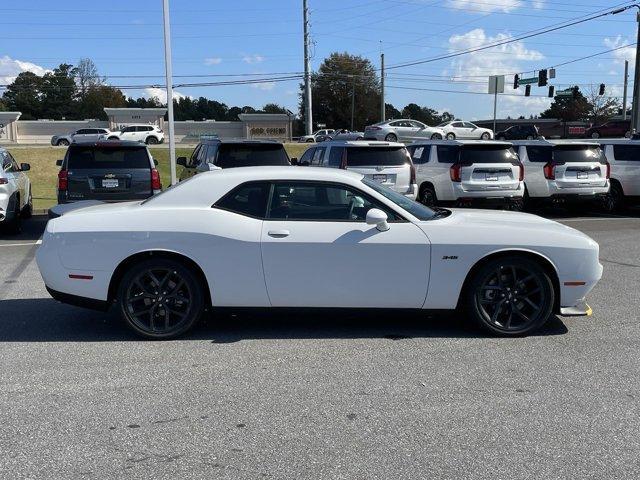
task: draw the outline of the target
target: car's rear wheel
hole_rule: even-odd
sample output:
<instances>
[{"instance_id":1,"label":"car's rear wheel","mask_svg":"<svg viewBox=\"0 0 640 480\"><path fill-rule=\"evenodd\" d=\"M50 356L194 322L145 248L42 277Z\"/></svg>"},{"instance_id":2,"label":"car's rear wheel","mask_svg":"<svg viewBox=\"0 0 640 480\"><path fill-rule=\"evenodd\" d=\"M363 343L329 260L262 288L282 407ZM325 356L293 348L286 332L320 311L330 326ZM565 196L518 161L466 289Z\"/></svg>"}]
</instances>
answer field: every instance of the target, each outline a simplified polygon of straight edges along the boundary
<instances>
[{"instance_id":1,"label":"car's rear wheel","mask_svg":"<svg viewBox=\"0 0 640 480\"><path fill-rule=\"evenodd\" d=\"M621 211L625 209L625 196L621 185L616 181L612 181L611 184L610 191L608 196L611 198L613 211Z\"/></svg>"},{"instance_id":2,"label":"car's rear wheel","mask_svg":"<svg viewBox=\"0 0 640 480\"><path fill-rule=\"evenodd\" d=\"M437 196L434 187L430 185L425 185L420 188L419 199L420 203L424 204L425 206L432 207L436 206L437 202Z\"/></svg>"},{"instance_id":3,"label":"car's rear wheel","mask_svg":"<svg viewBox=\"0 0 640 480\"><path fill-rule=\"evenodd\" d=\"M67 146L69 145L69 141L65 139L61 139L57 141L56 145L59 146Z\"/></svg>"},{"instance_id":4,"label":"car's rear wheel","mask_svg":"<svg viewBox=\"0 0 640 480\"><path fill-rule=\"evenodd\" d=\"M600 138L600 133L596 131L595 131L591 133L591 137L592 139L596 139Z\"/></svg>"},{"instance_id":5,"label":"car's rear wheel","mask_svg":"<svg viewBox=\"0 0 640 480\"><path fill-rule=\"evenodd\" d=\"M136 264L125 273L119 286L118 297L122 315L128 326L141 336L152 339L167 339L174 338L188 331L201 317L204 305L204 296L200 282L196 274L180 262L170 259L152 259Z\"/></svg>"},{"instance_id":6,"label":"car's rear wheel","mask_svg":"<svg viewBox=\"0 0 640 480\"><path fill-rule=\"evenodd\" d=\"M306 140L306 143L313 143L315 142L313 138L310 138Z\"/></svg>"},{"instance_id":7,"label":"car's rear wheel","mask_svg":"<svg viewBox=\"0 0 640 480\"><path fill-rule=\"evenodd\" d=\"M155 145L159 143L159 141L156 137L152 136L148 136L146 140L146 144L153 145Z\"/></svg>"},{"instance_id":8,"label":"car's rear wheel","mask_svg":"<svg viewBox=\"0 0 640 480\"><path fill-rule=\"evenodd\" d=\"M446 139L449 140L455 140L456 137L454 133L452 132L446 134Z\"/></svg>"},{"instance_id":9,"label":"car's rear wheel","mask_svg":"<svg viewBox=\"0 0 640 480\"><path fill-rule=\"evenodd\" d=\"M385 136L385 140L391 142L396 142L398 139L397 135L393 134L394 133L390 133Z\"/></svg>"},{"instance_id":10,"label":"car's rear wheel","mask_svg":"<svg viewBox=\"0 0 640 480\"><path fill-rule=\"evenodd\" d=\"M468 312L476 323L482 328L494 334L508 336L528 334L541 327L550 317L554 303L554 288L551 280L545 271L537 262L524 257L506 256L491 260L474 273L465 292L465 305Z\"/></svg>"},{"instance_id":11,"label":"car's rear wheel","mask_svg":"<svg viewBox=\"0 0 640 480\"><path fill-rule=\"evenodd\" d=\"M490 135L488 132L486 132L482 134L481 137L482 140L489 140L491 136Z\"/></svg>"}]
</instances>

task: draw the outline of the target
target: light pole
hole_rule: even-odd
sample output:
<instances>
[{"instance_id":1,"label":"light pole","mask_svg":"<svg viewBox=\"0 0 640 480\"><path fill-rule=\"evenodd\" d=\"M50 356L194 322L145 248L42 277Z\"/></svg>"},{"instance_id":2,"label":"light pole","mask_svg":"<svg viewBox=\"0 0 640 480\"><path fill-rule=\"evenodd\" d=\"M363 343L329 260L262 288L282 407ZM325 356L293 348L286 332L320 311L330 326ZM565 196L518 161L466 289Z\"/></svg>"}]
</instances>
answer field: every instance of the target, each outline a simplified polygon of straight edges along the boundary
<instances>
[{"instance_id":1,"label":"light pole","mask_svg":"<svg viewBox=\"0 0 640 480\"><path fill-rule=\"evenodd\" d=\"M168 128L169 138L171 185L177 184L176 165L175 138L174 125L173 100L172 75L172 61L170 31L169 6L169 0L163 0L164 41L165 63L166 90L167 94L168 120Z\"/></svg>"}]
</instances>

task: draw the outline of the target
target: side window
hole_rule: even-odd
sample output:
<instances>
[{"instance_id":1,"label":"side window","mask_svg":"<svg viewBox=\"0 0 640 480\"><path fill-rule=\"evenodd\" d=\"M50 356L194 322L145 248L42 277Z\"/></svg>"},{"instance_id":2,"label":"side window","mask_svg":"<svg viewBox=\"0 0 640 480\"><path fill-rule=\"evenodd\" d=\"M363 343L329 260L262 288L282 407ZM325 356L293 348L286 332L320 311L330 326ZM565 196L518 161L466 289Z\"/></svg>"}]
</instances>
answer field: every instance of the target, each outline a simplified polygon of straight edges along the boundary
<instances>
[{"instance_id":1,"label":"side window","mask_svg":"<svg viewBox=\"0 0 640 480\"><path fill-rule=\"evenodd\" d=\"M616 161L631 161L640 162L640 150L639 146L631 145L614 145L613 148Z\"/></svg>"},{"instance_id":2,"label":"side window","mask_svg":"<svg viewBox=\"0 0 640 480\"><path fill-rule=\"evenodd\" d=\"M428 146L424 146L414 147L414 149L411 153L411 157L414 164L416 165L428 163L429 161L431 146L427 145Z\"/></svg>"},{"instance_id":3,"label":"side window","mask_svg":"<svg viewBox=\"0 0 640 480\"><path fill-rule=\"evenodd\" d=\"M217 202L213 207L233 212L238 214L263 219L265 216L271 184L264 182L249 182L234 189Z\"/></svg>"},{"instance_id":4,"label":"side window","mask_svg":"<svg viewBox=\"0 0 640 480\"><path fill-rule=\"evenodd\" d=\"M452 164L458 162L459 152L459 148L456 146L437 146L438 163L448 163Z\"/></svg>"},{"instance_id":5,"label":"side window","mask_svg":"<svg viewBox=\"0 0 640 480\"><path fill-rule=\"evenodd\" d=\"M546 163L552 161L552 148L547 146L548 147L532 146L527 146L527 156L530 162L539 163Z\"/></svg>"},{"instance_id":6,"label":"side window","mask_svg":"<svg viewBox=\"0 0 640 480\"><path fill-rule=\"evenodd\" d=\"M339 168L341 163L343 151L344 151L344 147L332 147L329 153L328 166L331 167Z\"/></svg>"},{"instance_id":7,"label":"side window","mask_svg":"<svg viewBox=\"0 0 640 480\"><path fill-rule=\"evenodd\" d=\"M0 159L2 162L2 169L6 171L10 171L10 169L11 165L12 165L7 153L0 152Z\"/></svg>"},{"instance_id":8,"label":"side window","mask_svg":"<svg viewBox=\"0 0 640 480\"><path fill-rule=\"evenodd\" d=\"M4 155L3 165L3 169L7 171L8 172L19 172L20 170L18 165L9 152L5 152Z\"/></svg>"},{"instance_id":9,"label":"side window","mask_svg":"<svg viewBox=\"0 0 640 480\"><path fill-rule=\"evenodd\" d=\"M203 147L202 143L195 148L190 157L187 163L187 167L194 167L197 165L196 160L200 151Z\"/></svg>"},{"instance_id":10,"label":"side window","mask_svg":"<svg viewBox=\"0 0 640 480\"><path fill-rule=\"evenodd\" d=\"M397 215L365 194L348 186L330 183L316 182L279 182L274 184L273 192L267 219L311 221L339 221L364 222L366 218L366 212L372 208L379 208L386 212L390 220L398 220Z\"/></svg>"},{"instance_id":11,"label":"side window","mask_svg":"<svg viewBox=\"0 0 640 480\"><path fill-rule=\"evenodd\" d=\"M309 162L309 164L310 164L316 149L314 148L316 147L311 147L306 150L300 158L299 161L302 162Z\"/></svg>"},{"instance_id":12,"label":"side window","mask_svg":"<svg viewBox=\"0 0 640 480\"><path fill-rule=\"evenodd\" d=\"M90 133L90 130L88 129L80 129L75 133L78 135L82 135Z\"/></svg>"},{"instance_id":13,"label":"side window","mask_svg":"<svg viewBox=\"0 0 640 480\"><path fill-rule=\"evenodd\" d=\"M121 131L124 133L129 133L134 132L136 131L136 127L134 127L130 126L125 128Z\"/></svg>"},{"instance_id":14,"label":"side window","mask_svg":"<svg viewBox=\"0 0 640 480\"><path fill-rule=\"evenodd\" d=\"M311 161L311 165L315 165L316 166L321 164L324 153L326 149L326 147L319 147L315 149L315 152Z\"/></svg>"},{"instance_id":15,"label":"side window","mask_svg":"<svg viewBox=\"0 0 640 480\"><path fill-rule=\"evenodd\" d=\"M202 145L200 150L196 159L196 165L198 165L202 163L206 160L208 147L207 145Z\"/></svg>"},{"instance_id":16,"label":"side window","mask_svg":"<svg viewBox=\"0 0 640 480\"><path fill-rule=\"evenodd\" d=\"M402 126L403 122L398 121L394 121L396 122L392 122L388 124L393 127L397 127Z\"/></svg>"},{"instance_id":17,"label":"side window","mask_svg":"<svg viewBox=\"0 0 640 480\"><path fill-rule=\"evenodd\" d=\"M214 164L216 156L217 150L218 150L217 145L209 144L207 150L205 160L208 163Z\"/></svg>"},{"instance_id":18,"label":"side window","mask_svg":"<svg viewBox=\"0 0 640 480\"><path fill-rule=\"evenodd\" d=\"M477 127L473 124L468 122L464 122L463 124L465 128L475 128Z\"/></svg>"}]
</instances>

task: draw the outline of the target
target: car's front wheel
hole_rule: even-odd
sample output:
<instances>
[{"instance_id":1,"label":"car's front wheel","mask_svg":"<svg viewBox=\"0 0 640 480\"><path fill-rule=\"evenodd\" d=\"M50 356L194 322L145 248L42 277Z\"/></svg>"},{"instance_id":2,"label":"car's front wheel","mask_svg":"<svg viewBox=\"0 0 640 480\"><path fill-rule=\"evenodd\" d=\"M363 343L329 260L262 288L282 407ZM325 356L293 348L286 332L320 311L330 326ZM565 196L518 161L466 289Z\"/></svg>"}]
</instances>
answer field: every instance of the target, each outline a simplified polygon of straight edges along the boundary
<instances>
[{"instance_id":1,"label":"car's front wheel","mask_svg":"<svg viewBox=\"0 0 640 480\"><path fill-rule=\"evenodd\" d=\"M65 139L61 139L57 141L56 145L59 146L67 146L69 145L69 141Z\"/></svg>"},{"instance_id":2,"label":"car's front wheel","mask_svg":"<svg viewBox=\"0 0 640 480\"><path fill-rule=\"evenodd\" d=\"M196 274L182 263L171 259L151 259L136 264L125 273L119 286L118 298L122 315L126 323L139 335L152 339L167 339L174 338L188 331L201 317L204 307L204 295L201 284Z\"/></svg>"},{"instance_id":3,"label":"car's front wheel","mask_svg":"<svg viewBox=\"0 0 640 480\"><path fill-rule=\"evenodd\" d=\"M481 139L484 140L488 140L492 137L491 136L488 132L485 132L481 135Z\"/></svg>"},{"instance_id":4,"label":"car's front wheel","mask_svg":"<svg viewBox=\"0 0 640 480\"><path fill-rule=\"evenodd\" d=\"M313 143L316 141L312 138L310 138L306 140L306 143Z\"/></svg>"},{"instance_id":5,"label":"car's front wheel","mask_svg":"<svg viewBox=\"0 0 640 480\"><path fill-rule=\"evenodd\" d=\"M146 140L146 144L151 145L155 145L159 143L159 141L156 137L152 136L149 136Z\"/></svg>"},{"instance_id":6,"label":"car's front wheel","mask_svg":"<svg viewBox=\"0 0 640 480\"><path fill-rule=\"evenodd\" d=\"M390 133L385 136L385 140L389 142L396 142L398 139L397 135L393 134L394 133Z\"/></svg>"},{"instance_id":7,"label":"car's front wheel","mask_svg":"<svg viewBox=\"0 0 640 480\"><path fill-rule=\"evenodd\" d=\"M441 140L443 138L441 134L439 133L433 133L430 138L433 140Z\"/></svg>"},{"instance_id":8,"label":"car's front wheel","mask_svg":"<svg viewBox=\"0 0 640 480\"><path fill-rule=\"evenodd\" d=\"M506 256L491 260L476 271L468 284L465 294L465 306L472 319L482 328L494 334L508 336L524 335L532 332L541 327L550 317L554 303L554 288L551 280L543 268L536 262L526 257Z\"/></svg>"},{"instance_id":9,"label":"car's front wheel","mask_svg":"<svg viewBox=\"0 0 640 480\"><path fill-rule=\"evenodd\" d=\"M446 139L449 140L455 140L456 137L454 133L452 132L446 134Z\"/></svg>"},{"instance_id":10,"label":"car's front wheel","mask_svg":"<svg viewBox=\"0 0 640 480\"><path fill-rule=\"evenodd\" d=\"M596 139L600 138L600 133L596 131L595 131L591 133L591 137L592 139Z\"/></svg>"},{"instance_id":11,"label":"car's front wheel","mask_svg":"<svg viewBox=\"0 0 640 480\"><path fill-rule=\"evenodd\" d=\"M28 198L28 200L21 212L22 218L27 219L31 218L33 214L33 201L32 194L30 191Z\"/></svg>"}]
</instances>

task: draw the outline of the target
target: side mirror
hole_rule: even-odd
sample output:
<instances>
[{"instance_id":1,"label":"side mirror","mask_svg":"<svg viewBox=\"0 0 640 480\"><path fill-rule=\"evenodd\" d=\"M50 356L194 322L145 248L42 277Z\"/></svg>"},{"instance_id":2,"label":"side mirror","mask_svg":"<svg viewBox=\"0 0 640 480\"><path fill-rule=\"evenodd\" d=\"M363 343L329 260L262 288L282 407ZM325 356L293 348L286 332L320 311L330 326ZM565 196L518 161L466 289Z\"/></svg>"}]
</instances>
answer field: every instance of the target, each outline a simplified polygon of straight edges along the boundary
<instances>
[{"instance_id":1,"label":"side mirror","mask_svg":"<svg viewBox=\"0 0 640 480\"><path fill-rule=\"evenodd\" d=\"M187 159L187 158L183 156L176 158L176 164L181 166L186 167Z\"/></svg>"},{"instance_id":2,"label":"side mirror","mask_svg":"<svg viewBox=\"0 0 640 480\"><path fill-rule=\"evenodd\" d=\"M158 161L154 158L152 157L153 162L155 166L158 166Z\"/></svg>"},{"instance_id":3,"label":"side mirror","mask_svg":"<svg viewBox=\"0 0 640 480\"><path fill-rule=\"evenodd\" d=\"M59 159L60 160L56 160L56 165L61 167L63 164L63 160Z\"/></svg>"},{"instance_id":4,"label":"side mirror","mask_svg":"<svg viewBox=\"0 0 640 480\"><path fill-rule=\"evenodd\" d=\"M386 213L379 209L374 208L367 211L366 218L366 223L369 225L375 225L379 231L388 231L390 227L387 222L388 218Z\"/></svg>"},{"instance_id":5,"label":"side mirror","mask_svg":"<svg viewBox=\"0 0 640 480\"><path fill-rule=\"evenodd\" d=\"M30 164L26 163L21 163L20 166L21 171L29 171L30 169Z\"/></svg>"},{"instance_id":6,"label":"side mirror","mask_svg":"<svg viewBox=\"0 0 640 480\"><path fill-rule=\"evenodd\" d=\"M297 157L292 157L290 160L291 165L297 165L299 164L298 159Z\"/></svg>"}]
</instances>

